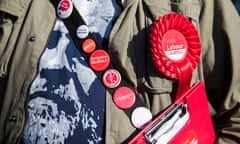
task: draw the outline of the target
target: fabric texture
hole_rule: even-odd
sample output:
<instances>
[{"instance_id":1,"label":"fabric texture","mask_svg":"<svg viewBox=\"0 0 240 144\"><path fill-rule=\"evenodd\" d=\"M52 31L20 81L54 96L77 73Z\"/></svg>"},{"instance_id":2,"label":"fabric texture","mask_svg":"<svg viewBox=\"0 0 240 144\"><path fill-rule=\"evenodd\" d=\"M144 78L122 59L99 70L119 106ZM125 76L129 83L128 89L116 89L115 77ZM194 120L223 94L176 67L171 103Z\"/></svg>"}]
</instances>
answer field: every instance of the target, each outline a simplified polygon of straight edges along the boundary
<instances>
[{"instance_id":1,"label":"fabric texture","mask_svg":"<svg viewBox=\"0 0 240 144\"><path fill-rule=\"evenodd\" d=\"M209 101L217 113L213 117L217 138L216 143L234 143L238 144L240 135L239 131L240 127L240 78L239 55L240 51L239 47L240 43L239 39L240 35L240 23L239 16L231 1L221 0L186 0L182 1L166 0L121 0L123 11L116 21L110 34L109 41L109 51L111 55L113 63L121 73L138 91L140 97L155 115L172 103L171 97L174 93L174 87L176 81L166 78L156 70L151 58L148 39L149 29L153 21L165 14L175 12L188 17L198 30L201 40L202 50L200 63L192 78L192 85L198 80L204 80ZM26 111L25 107L29 92L29 87L37 73L39 60L49 39L50 34L55 23L56 17L55 9L51 3L47 0L30 0L16 1L2 0L0 3L1 19L0 30L1 34L0 39L0 68L1 84L6 86L0 88L1 95L0 130L0 143L18 143L26 122ZM105 139L107 144L125 143L138 132L131 124L129 119L124 112L119 109L113 104L111 96L107 90L106 95Z\"/></svg>"},{"instance_id":2,"label":"fabric texture","mask_svg":"<svg viewBox=\"0 0 240 144\"><path fill-rule=\"evenodd\" d=\"M38 74L33 82L31 86L28 107L28 119L23 136L23 143L27 144L34 143L70 143L72 144L81 142L86 143L101 143L103 140L103 134L105 110L105 89L100 80L96 76L94 72L90 69L74 44L67 30L62 21L58 20L57 21L46 49L40 60L40 65Z\"/></svg>"},{"instance_id":3,"label":"fabric texture","mask_svg":"<svg viewBox=\"0 0 240 144\"><path fill-rule=\"evenodd\" d=\"M30 88L29 100L27 108L28 110L28 118L23 135L22 143L26 144L39 143L68 143L72 144L81 142L82 143L90 143L99 144L104 142L105 93L105 89L100 80L96 76L82 56L80 51L75 45L67 29L62 21L58 19L54 27L47 46L40 60L38 73ZM74 5L85 20L87 25L94 37L101 46L103 42L102 39L104 39L106 44L114 19L120 14L120 8L112 1L73 1Z\"/></svg>"}]
</instances>

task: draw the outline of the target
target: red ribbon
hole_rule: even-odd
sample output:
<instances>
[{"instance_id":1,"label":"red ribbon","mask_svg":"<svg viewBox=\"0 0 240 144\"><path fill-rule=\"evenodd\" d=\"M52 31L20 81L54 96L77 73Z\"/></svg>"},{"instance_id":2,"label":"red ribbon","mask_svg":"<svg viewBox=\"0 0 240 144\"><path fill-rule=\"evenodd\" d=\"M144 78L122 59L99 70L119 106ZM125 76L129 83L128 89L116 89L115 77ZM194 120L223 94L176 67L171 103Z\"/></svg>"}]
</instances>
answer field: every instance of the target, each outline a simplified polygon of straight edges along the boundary
<instances>
[{"instance_id":1,"label":"red ribbon","mask_svg":"<svg viewBox=\"0 0 240 144\"><path fill-rule=\"evenodd\" d=\"M193 71L198 64L200 58L201 48L200 39L197 31L191 21L185 17L181 15L177 14L168 14L161 17L156 21L153 24L150 30L150 35L151 51L153 55L152 58L155 64L157 69L166 76L170 78L178 80L178 89L176 97L177 98L184 92L189 89L192 75Z\"/></svg>"}]
</instances>

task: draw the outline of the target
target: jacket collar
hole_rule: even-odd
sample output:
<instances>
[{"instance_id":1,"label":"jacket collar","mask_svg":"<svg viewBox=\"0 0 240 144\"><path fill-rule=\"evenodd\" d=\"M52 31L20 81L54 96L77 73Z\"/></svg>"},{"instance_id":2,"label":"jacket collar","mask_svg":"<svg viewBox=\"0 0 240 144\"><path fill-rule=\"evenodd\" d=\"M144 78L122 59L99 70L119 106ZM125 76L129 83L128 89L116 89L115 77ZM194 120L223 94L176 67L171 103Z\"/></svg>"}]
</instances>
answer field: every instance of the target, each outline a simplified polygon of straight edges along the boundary
<instances>
[{"instance_id":1,"label":"jacket collar","mask_svg":"<svg viewBox=\"0 0 240 144\"><path fill-rule=\"evenodd\" d=\"M11 15L18 17L20 17L25 10L27 8L28 8L32 0L16 0L18 1L12 0L1 0L0 3L0 11L2 11Z\"/></svg>"}]
</instances>

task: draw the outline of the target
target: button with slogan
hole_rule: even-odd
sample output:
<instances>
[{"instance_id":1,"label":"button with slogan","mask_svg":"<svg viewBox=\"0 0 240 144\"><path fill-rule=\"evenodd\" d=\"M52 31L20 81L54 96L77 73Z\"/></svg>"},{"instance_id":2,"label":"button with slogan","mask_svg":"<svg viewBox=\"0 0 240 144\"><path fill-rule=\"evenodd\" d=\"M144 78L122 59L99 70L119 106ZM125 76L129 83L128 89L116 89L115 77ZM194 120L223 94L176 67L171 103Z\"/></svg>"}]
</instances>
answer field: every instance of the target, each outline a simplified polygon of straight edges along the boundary
<instances>
[{"instance_id":1,"label":"button with slogan","mask_svg":"<svg viewBox=\"0 0 240 144\"><path fill-rule=\"evenodd\" d=\"M58 16L62 19L64 19L68 18L71 14L73 10L73 5L71 1L72 0L61 0L58 5L57 8L57 12Z\"/></svg>"},{"instance_id":2,"label":"button with slogan","mask_svg":"<svg viewBox=\"0 0 240 144\"><path fill-rule=\"evenodd\" d=\"M93 52L90 56L89 63L91 68L96 71L102 71L104 70L109 66L110 62L110 57L106 51L102 50L97 50Z\"/></svg>"},{"instance_id":3,"label":"button with slogan","mask_svg":"<svg viewBox=\"0 0 240 144\"><path fill-rule=\"evenodd\" d=\"M173 61L180 61L184 59L187 53L187 48L188 48L186 39L185 38L183 35L183 34L176 30L168 30L164 35L162 41L162 48L164 52L167 57L168 58Z\"/></svg>"},{"instance_id":4,"label":"button with slogan","mask_svg":"<svg viewBox=\"0 0 240 144\"><path fill-rule=\"evenodd\" d=\"M120 87L117 89L116 90L113 95L113 100L116 106L122 109L127 109L133 106L135 102L136 96L135 97L135 92L131 89L129 87L123 86L121 87Z\"/></svg>"},{"instance_id":5,"label":"button with slogan","mask_svg":"<svg viewBox=\"0 0 240 144\"><path fill-rule=\"evenodd\" d=\"M117 70L113 69L110 69L106 71L103 76L103 82L106 87L110 88L114 88L118 86L120 84L121 80L121 76L119 72Z\"/></svg>"},{"instance_id":6,"label":"button with slogan","mask_svg":"<svg viewBox=\"0 0 240 144\"><path fill-rule=\"evenodd\" d=\"M148 109L144 107L138 107L132 112L131 119L132 123L134 126L135 127L139 129L143 129L150 121L151 123L152 118L152 114L149 109Z\"/></svg>"},{"instance_id":7,"label":"button with slogan","mask_svg":"<svg viewBox=\"0 0 240 144\"><path fill-rule=\"evenodd\" d=\"M96 44L94 40L89 38L89 39L84 40L83 44L82 45L82 50L86 53L91 53L95 50L96 46Z\"/></svg>"},{"instance_id":8,"label":"button with slogan","mask_svg":"<svg viewBox=\"0 0 240 144\"><path fill-rule=\"evenodd\" d=\"M81 25L77 28L76 33L76 34L79 39L83 39L87 37L89 33L89 28L85 25Z\"/></svg>"}]
</instances>

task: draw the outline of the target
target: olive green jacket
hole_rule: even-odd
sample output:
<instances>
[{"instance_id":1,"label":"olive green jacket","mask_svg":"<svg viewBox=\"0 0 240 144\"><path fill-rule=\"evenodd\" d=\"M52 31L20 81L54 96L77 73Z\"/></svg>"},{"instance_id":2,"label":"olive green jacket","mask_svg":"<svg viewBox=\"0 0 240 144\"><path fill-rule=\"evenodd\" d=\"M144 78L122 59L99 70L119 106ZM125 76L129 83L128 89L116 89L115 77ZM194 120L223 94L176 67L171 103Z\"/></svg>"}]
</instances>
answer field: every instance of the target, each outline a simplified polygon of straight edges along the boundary
<instances>
[{"instance_id":1,"label":"olive green jacket","mask_svg":"<svg viewBox=\"0 0 240 144\"><path fill-rule=\"evenodd\" d=\"M240 48L240 19L231 2L227 0L121 0L123 11L117 20L111 32L109 43L109 51L113 59L114 66L117 66L123 77L129 81L138 91L139 96L151 110L154 115L172 103L170 96L172 94L174 81L162 76L156 69L149 55L149 47L148 36L150 26L154 20L165 14L175 12L189 17L198 30L201 38L202 50L200 63L193 75L192 84L198 80L204 80L209 101L216 113L213 118L217 136L217 143L240 143L240 66L239 62ZM29 86L35 77L37 72L39 59L48 41L49 36L55 23L56 17L55 9L49 0L23 0L19 1L11 0L1 0L0 3L0 144L14 144L20 141L26 120L26 107L29 90ZM111 96L107 91L105 137L105 144L112 144L125 143L137 132L132 126L130 121L123 111L117 108L112 101Z\"/></svg>"}]
</instances>

